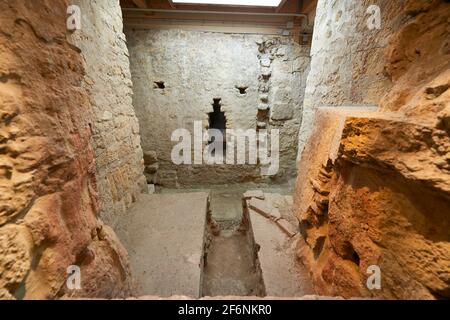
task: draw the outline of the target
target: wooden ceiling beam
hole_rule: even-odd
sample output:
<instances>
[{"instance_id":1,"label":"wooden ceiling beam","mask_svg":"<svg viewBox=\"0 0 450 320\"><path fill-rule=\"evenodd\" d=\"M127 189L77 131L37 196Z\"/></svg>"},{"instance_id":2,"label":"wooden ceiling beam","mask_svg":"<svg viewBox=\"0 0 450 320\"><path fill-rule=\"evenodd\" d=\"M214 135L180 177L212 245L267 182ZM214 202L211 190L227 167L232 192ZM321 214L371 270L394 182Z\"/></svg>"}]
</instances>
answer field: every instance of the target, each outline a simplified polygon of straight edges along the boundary
<instances>
[{"instance_id":1,"label":"wooden ceiling beam","mask_svg":"<svg viewBox=\"0 0 450 320\"><path fill-rule=\"evenodd\" d=\"M142 9L146 9L147 7L147 1L145 0L132 0L135 5L139 8Z\"/></svg>"},{"instance_id":2,"label":"wooden ceiling beam","mask_svg":"<svg viewBox=\"0 0 450 320\"><path fill-rule=\"evenodd\" d=\"M317 6L317 0L310 0L308 1L303 1L303 4L301 10L305 13L309 13L313 11Z\"/></svg>"},{"instance_id":3,"label":"wooden ceiling beam","mask_svg":"<svg viewBox=\"0 0 450 320\"><path fill-rule=\"evenodd\" d=\"M168 0L169 4L171 8L176 9L175 5L172 0Z\"/></svg>"},{"instance_id":4,"label":"wooden ceiling beam","mask_svg":"<svg viewBox=\"0 0 450 320\"><path fill-rule=\"evenodd\" d=\"M121 4L123 8L135 8L137 7L143 9L147 8L156 9L186 10L217 11L235 11L240 12L244 11L266 13L308 13L314 9L317 4L317 0L282 0L279 6L275 8L265 7L255 7L224 5L188 4L190 3L180 4L174 4L172 0L153 0L149 1L141 0L120 0Z\"/></svg>"},{"instance_id":5,"label":"wooden ceiling beam","mask_svg":"<svg viewBox=\"0 0 450 320\"><path fill-rule=\"evenodd\" d=\"M282 0L278 7L277 7L275 11L278 12L282 9L285 4L286 4L287 0Z\"/></svg>"}]
</instances>

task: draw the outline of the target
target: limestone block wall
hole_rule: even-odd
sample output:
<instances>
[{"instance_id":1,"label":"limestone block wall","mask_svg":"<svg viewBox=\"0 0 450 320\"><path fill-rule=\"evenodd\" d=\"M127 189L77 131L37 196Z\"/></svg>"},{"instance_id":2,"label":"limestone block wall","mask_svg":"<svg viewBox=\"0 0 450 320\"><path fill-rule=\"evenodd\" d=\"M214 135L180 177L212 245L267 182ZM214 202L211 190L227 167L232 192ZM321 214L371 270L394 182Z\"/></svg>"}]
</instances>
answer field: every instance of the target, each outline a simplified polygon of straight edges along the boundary
<instances>
[{"instance_id":1,"label":"limestone block wall","mask_svg":"<svg viewBox=\"0 0 450 320\"><path fill-rule=\"evenodd\" d=\"M132 86L127 46L125 36L122 31L123 27L122 16L119 0L77 0L72 2L81 8L82 18L82 28L73 33L70 38L71 42L81 50L85 64L86 74L82 86L88 91L90 100L93 110L94 120L92 124L96 167L97 188L100 196L101 216L104 222L111 226L115 226L118 218L136 199L139 194L147 188L143 172L143 155L140 143L139 125L132 104Z\"/></svg>"},{"instance_id":2,"label":"limestone block wall","mask_svg":"<svg viewBox=\"0 0 450 320\"><path fill-rule=\"evenodd\" d=\"M80 51L67 41L66 24L68 1L26 1L12 0L0 2L0 128L0 299L49 299L65 296L108 297L124 297L129 295L131 290L130 275L126 252L111 229L98 220L99 204L95 178L95 152L92 142L94 116L88 93L82 84L85 80L85 72ZM81 272L81 290L72 291L66 286L67 268L71 265L77 265ZM99 2L91 1L92 6Z\"/></svg>"},{"instance_id":3,"label":"limestone block wall","mask_svg":"<svg viewBox=\"0 0 450 320\"><path fill-rule=\"evenodd\" d=\"M378 31L359 29L343 38L344 43L364 43L361 38L371 39L371 45L380 45L380 51L365 51L345 69L337 71L328 68L308 78L308 88L311 81L322 92L323 100L317 100L334 106L330 108L318 108L312 123L305 123L314 131L305 145L299 166L295 203L302 233L298 248L298 255L309 269L318 294L343 296L347 298L357 296L396 299L448 299L450 295L450 220L448 214L450 210L450 136L449 123L450 89L449 29L450 3L444 0L426 1L408 0L391 6L392 1L378 1L382 15L382 29ZM357 93L348 95L354 83L351 79L372 79L374 70L383 70L380 85L362 92L359 100ZM371 3L354 1L348 12L353 25L362 26L361 15ZM341 61L342 53L326 50L313 55L312 70L322 68L313 61ZM325 19L316 20L315 48L326 41L329 33L319 31L331 28ZM379 111L366 113L338 106L354 103L379 103ZM336 15L347 1L335 1L331 11L326 10L325 1L319 1L318 18L329 12ZM380 288L369 287L366 282L372 274L371 266L379 267L381 279ZM357 67L367 65L380 66L374 69ZM314 97L315 93L307 90L307 97Z\"/></svg>"},{"instance_id":4,"label":"limestone block wall","mask_svg":"<svg viewBox=\"0 0 450 320\"><path fill-rule=\"evenodd\" d=\"M303 150L304 145L312 131L315 111L320 106L341 106L378 105L381 99L392 86L391 81L384 71L384 57L393 29L397 29L403 20L398 14L403 10L406 0L392 1L379 1L363 0L359 1L345 0L319 0L317 5L313 39L311 51L311 70L308 76L304 103L302 124L299 134L299 146L298 151L300 156ZM381 29L368 30L367 22L371 15L367 13L369 6L374 4L379 6L381 14Z\"/></svg>"},{"instance_id":5,"label":"limestone block wall","mask_svg":"<svg viewBox=\"0 0 450 320\"><path fill-rule=\"evenodd\" d=\"M300 125L306 76L309 68L309 48L298 45L290 38L264 37L252 35L226 34L178 30L126 30L129 48L134 90L133 103L140 123L146 164L146 175L149 182L167 186L178 186L251 182L285 181L294 175L298 129ZM193 131L194 121L200 121L205 130L208 126L208 113L212 112L214 99L220 99L221 111L225 113L227 129L267 129L276 128L280 130L280 169L277 175L271 178L262 177L258 165L173 165L170 153L175 143L170 141L174 129L183 128Z\"/></svg>"}]
</instances>

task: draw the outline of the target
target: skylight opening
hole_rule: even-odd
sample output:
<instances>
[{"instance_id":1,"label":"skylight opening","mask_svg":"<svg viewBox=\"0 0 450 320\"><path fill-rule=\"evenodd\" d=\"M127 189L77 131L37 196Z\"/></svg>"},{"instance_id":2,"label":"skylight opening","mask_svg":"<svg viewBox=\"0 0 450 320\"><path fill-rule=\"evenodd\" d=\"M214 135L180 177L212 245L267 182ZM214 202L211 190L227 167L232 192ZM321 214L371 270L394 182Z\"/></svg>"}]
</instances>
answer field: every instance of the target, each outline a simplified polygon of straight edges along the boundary
<instances>
[{"instance_id":1,"label":"skylight opening","mask_svg":"<svg viewBox=\"0 0 450 320\"><path fill-rule=\"evenodd\" d=\"M282 0L172 0L173 3L178 4L201 4L222 5L226 5L247 6L253 6L274 7L278 7Z\"/></svg>"}]
</instances>

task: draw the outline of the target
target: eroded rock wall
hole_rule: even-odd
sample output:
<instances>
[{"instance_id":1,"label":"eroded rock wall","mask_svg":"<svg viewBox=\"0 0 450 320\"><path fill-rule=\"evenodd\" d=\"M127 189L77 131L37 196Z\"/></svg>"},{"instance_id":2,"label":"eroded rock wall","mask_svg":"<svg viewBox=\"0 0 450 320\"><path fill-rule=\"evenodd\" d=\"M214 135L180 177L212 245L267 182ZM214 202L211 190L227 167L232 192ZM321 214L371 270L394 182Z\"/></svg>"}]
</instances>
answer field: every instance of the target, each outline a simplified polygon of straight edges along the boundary
<instances>
[{"instance_id":1,"label":"eroded rock wall","mask_svg":"<svg viewBox=\"0 0 450 320\"><path fill-rule=\"evenodd\" d=\"M82 14L82 28L73 33L70 41L80 49L85 62L86 75L82 86L88 91L93 110L94 120L92 124L96 167L97 186L100 199L102 220L110 226L115 226L120 215L124 214L127 209L147 187L144 175L143 156L140 140L139 125L132 104L132 86L128 54L123 28L122 15L119 0L78 0L71 3L80 6Z\"/></svg>"},{"instance_id":2,"label":"eroded rock wall","mask_svg":"<svg viewBox=\"0 0 450 320\"><path fill-rule=\"evenodd\" d=\"M0 127L0 298L51 299L63 296L110 297L124 297L129 295L131 288L127 254L110 228L98 220L99 204L95 178L96 170L94 161L95 153L92 143L92 126L95 119L89 97L83 85L85 73L80 50L67 41L66 24L68 1L12 1L0 1ZM71 265L78 265L81 271L81 290L70 291L66 285L67 269Z\"/></svg>"},{"instance_id":3,"label":"eroded rock wall","mask_svg":"<svg viewBox=\"0 0 450 320\"><path fill-rule=\"evenodd\" d=\"M264 37L251 35L211 33L180 30L131 30L126 30L131 58L132 73L135 93L133 101L142 131L142 145L145 153L146 173L149 182L167 186L199 185L250 182L282 182L295 175L297 135L301 119L302 105L307 72L309 67L309 47L296 44L291 38ZM193 133L194 121L200 121L204 130L208 128L208 114L213 112L214 99L220 99L221 111L225 113L227 129L280 129L280 169L277 175L271 178L262 178L259 165L173 165L170 152L177 143L171 141L172 131L183 127Z\"/></svg>"},{"instance_id":4,"label":"eroded rock wall","mask_svg":"<svg viewBox=\"0 0 450 320\"><path fill-rule=\"evenodd\" d=\"M381 99L392 86L391 82L384 72L384 56L393 29L397 29L402 21L401 13L406 0L390 1L380 1L362 0L358 1L346 0L319 0L317 5L311 53L311 70L308 76L303 109L303 119L300 131L298 152L300 157L306 142L313 129L315 110L320 107L333 106L369 106L378 105ZM371 15L367 13L369 6L374 4L378 5L381 11L381 29L375 29L369 30L367 23Z\"/></svg>"},{"instance_id":5,"label":"eroded rock wall","mask_svg":"<svg viewBox=\"0 0 450 320\"><path fill-rule=\"evenodd\" d=\"M380 1L383 28L379 31L358 29L359 33L346 35L342 40L347 43L361 43L360 37L372 39L374 45L380 43L381 51L367 52L351 63L350 68L335 73L332 68L322 69L322 74L310 75L308 81L314 81L334 108L316 109L314 121L309 124L313 134L307 141L300 163L295 201L303 237L298 246L298 254L310 271L318 294L341 295L347 298L357 296L396 299L437 299L450 297L450 173L448 112L450 105L450 57L448 52L450 4L446 1ZM380 90L366 102L381 104L378 112L354 112L342 107L349 103L342 95L341 85L354 84L341 79L363 79L373 73L372 69L359 69L355 74L355 66L376 61L381 78L374 88L386 87L386 93L383 97ZM326 20L321 20L324 2L319 2L318 19L316 23L316 41L325 41L329 33L319 31L326 29ZM381 273L381 289L367 287L371 266L379 266ZM354 1L348 14L363 13L370 3ZM332 51L323 51L318 55L325 61L340 60L342 54ZM361 14L355 14L351 19L356 27L366 22ZM340 8L346 1L334 1L335 8ZM312 70L318 68L313 59ZM325 82L338 75L334 82ZM358 94L350 96L353 100ZM366 95L370 90L360 94Z\"/></svg>"}]
</instances>

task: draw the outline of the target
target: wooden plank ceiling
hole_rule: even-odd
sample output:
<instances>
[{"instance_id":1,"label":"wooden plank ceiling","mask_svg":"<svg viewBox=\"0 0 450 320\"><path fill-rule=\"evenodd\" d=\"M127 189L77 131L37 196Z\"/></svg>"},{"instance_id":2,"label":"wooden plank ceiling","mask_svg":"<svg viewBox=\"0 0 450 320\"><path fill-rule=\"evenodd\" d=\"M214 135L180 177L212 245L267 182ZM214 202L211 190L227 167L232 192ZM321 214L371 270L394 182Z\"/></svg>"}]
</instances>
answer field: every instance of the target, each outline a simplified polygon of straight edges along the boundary
<instances>
[{"instance_id":1,"label":"wooden plank ceiling","mask_svg":"<svg viewBox=\"0 0 450 320\"><path fill-rule=\"evenodd\" d=\"M306 20L302 14L308 14L315 9L317 0L283 0L279 7L236 6L230 5L175 4L170 0L120 0L123 10L125 27L137 29L156 29L179 28L191 30L198 30L216 32L243 33L272 34L299 36L304 32Z\"/></svg>"}]
</instances>

